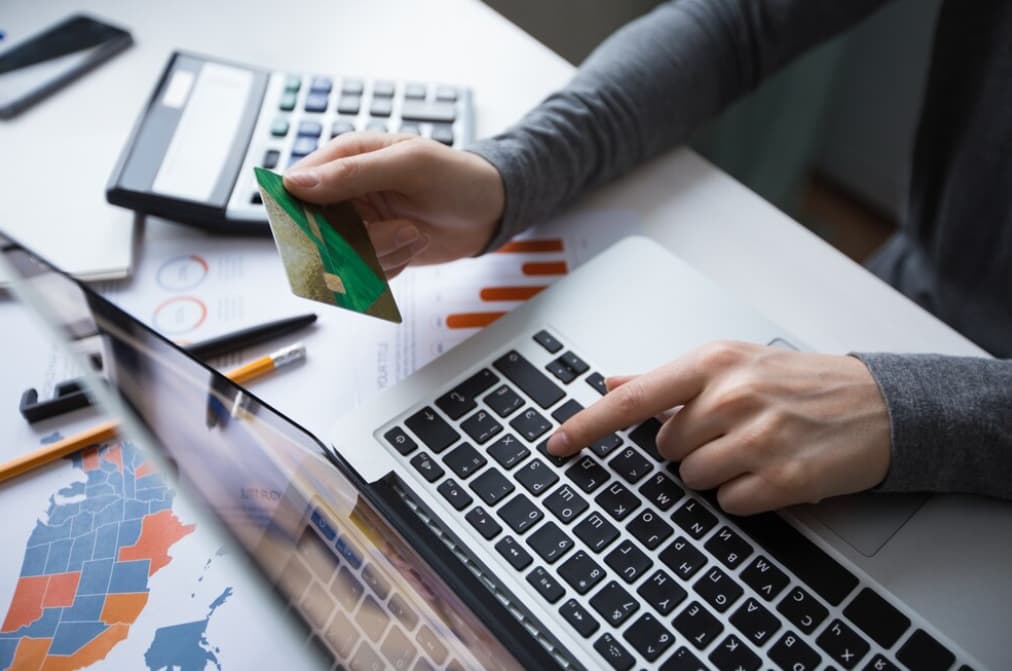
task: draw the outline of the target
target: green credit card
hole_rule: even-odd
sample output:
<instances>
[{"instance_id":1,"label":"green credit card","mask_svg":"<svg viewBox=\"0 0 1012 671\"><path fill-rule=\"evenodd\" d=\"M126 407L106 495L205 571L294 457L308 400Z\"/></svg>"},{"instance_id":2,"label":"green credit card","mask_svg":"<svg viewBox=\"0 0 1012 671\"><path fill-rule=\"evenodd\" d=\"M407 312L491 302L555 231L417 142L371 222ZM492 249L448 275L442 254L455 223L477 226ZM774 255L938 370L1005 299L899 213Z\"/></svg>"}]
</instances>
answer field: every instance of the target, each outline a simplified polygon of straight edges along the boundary
<instances>
[{"instance_id":1,"label":"green credit card","mask_svg":"<svg viewBox=\"0 0 1012 671\"><path fill-rule=\"evenodd\" d=\"M402 319L363 222L350 201L321 206L305 203L285 190L281 174L257 167L255 171L269 223L293 292L298 296L399 323Z\"/></svg>"}]
</instances>

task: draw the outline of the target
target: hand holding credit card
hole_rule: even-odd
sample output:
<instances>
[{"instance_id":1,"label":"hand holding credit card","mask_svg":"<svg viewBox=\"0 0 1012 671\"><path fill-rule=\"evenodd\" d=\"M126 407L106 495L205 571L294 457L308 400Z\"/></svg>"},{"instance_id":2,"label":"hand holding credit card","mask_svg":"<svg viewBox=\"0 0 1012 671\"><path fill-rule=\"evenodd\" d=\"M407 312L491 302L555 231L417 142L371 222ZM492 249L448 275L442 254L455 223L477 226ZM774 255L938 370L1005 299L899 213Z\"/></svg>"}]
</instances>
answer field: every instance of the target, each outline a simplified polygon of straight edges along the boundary
<instances>
[{"instance_id":1,"label":"hand holding credit card","mask_svg":"<svg viewBox=\"0 0 1012 671\"><path fill-rule=\"evenodd\" d=\"M262 168L254 168L271 229L293 292L298 296L399 323L402 319L363 222L352 204L347 201L321 207L303 202L285 190L281 175Z\"/></svg>"}]
</instances>

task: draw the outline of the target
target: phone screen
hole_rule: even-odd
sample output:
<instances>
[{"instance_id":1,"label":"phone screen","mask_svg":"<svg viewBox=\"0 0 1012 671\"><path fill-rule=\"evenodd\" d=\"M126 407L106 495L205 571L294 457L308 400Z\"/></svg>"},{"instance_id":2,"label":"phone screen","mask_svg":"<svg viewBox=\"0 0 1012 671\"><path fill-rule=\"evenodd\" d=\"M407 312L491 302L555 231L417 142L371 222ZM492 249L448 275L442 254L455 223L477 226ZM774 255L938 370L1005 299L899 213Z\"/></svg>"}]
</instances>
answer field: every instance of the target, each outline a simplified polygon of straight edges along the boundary
<instances>
[{"instance_id":1,"label":"phone screen","mask_svg":"<svg viewBox=\"0 0 1012 671\"><path fill-rule=\"evenodd\" d=\"M73 77L115 53L130 43L129 32L85 16L74 16L0 53L0 111L14 113Z\"/></svg>"}]
</instances>

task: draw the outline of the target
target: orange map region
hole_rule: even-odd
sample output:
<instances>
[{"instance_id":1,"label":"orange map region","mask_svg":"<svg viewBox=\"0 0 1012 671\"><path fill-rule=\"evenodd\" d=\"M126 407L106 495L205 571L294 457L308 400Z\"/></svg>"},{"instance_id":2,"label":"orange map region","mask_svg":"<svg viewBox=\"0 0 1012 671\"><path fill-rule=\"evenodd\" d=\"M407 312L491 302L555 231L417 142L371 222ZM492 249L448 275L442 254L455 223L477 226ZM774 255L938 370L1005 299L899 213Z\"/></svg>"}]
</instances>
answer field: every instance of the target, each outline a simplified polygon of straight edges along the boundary
<instances>
[{"instance_id":1,"label":"orange map region","mask_svg":"<svg viewBox=\"0 0 1012 671\"><path fill-rule=\"evenodd\" d=\"M117 444L109 447L102 454L102 458L106 461L115 465L116 465L119 473L123 473L123 466L121 446Z\"/></svg>"},{"instance_id":2,"label":"orange map region","mask_svg":"<svg viewBox=\"0 0 1012 671\"><path fill-rule=\"evenodd\" d=\"M105 658L114 646L127 637L129 626L125 624L114 624L93 639L72 655L59 655L47 656L52 639L46 638L38 639L24 638L19 642L10 669L20 671L74 671L91 665Z\"/></svg>"},{"instance_id":3,"label":"orange map region","mask_svg":"<svg viewBox=\"0 0 1012 671\"><path fill-rule=\"evenodd\" d=\"M38 576L22 577L18 580L6 618L0 631L7 632L12 632L37 620L42 614L42 603L49 580L49 576Z\"/></svg>"},{"instance_id":4,"label":"orange map region","mask_svg":"<svg viewBox=\"0 0 1012 671\"><path fill-rule=\"evenodd\" d=\"M167 552L169 547L191 532L195 531L195 525L182 525L176 516L169 510L162 510L156 513L145 516L142 520L140 534L135 545L123 547L119 550L118 561L142 560L146 559L150 560L149 577L170 562L170 558Z\"/></svg>"},{"instance_id":5,"label":"orange map region","mask_svg":"<svg viewBox=\"0 0 1012 671\"><path fill-rule=\"evenodd\" d=\"M91 471L100 468L100 460L97 448L92 447L82 451L82 467L85 472Z\"/></svg>"},{"instance_id":6,"label":"orange map region","mask_svg":"<svg viewBox=\"0 0 1012 671\"><path fill-rule=\"evenodd\" d=\"M43 601L43 607L68 607L73 604L80 577L80 572L74 572L55 574L51 574Z\"/></svg>"},{"instance_id":7,"label":"orange map region","mask_svg":"<svg viewBox=\"0 0 1012 671\"><path fill-rule=\"evenodd\" d=\"M147 603L148 593L120 593L106 595L100 619L107 624L132 624L137 618Z\"/></svg>"},{"instance_id":8,"label":"orange map region","mask_svg":"<svg viewBox=\"0 0 1012 671\"><path fill-rule=\"evenodd\" d=\"M137 466L136 467L134 473L136 479L139 479L143 477L152 473L153 469L150 463L144 462Z\"/></svg>"}]
</instances>

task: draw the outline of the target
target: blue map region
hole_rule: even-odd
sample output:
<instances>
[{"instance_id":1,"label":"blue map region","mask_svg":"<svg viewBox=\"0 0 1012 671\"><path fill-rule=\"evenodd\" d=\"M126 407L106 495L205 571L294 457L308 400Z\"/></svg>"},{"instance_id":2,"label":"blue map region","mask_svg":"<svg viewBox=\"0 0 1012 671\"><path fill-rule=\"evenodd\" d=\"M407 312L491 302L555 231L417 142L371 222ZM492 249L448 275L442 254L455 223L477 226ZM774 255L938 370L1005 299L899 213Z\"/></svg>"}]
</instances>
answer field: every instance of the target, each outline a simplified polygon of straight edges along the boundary
<instances>
[{"instance_id":1,"label":"blue map region","mask_svg":"<svg viewBox=\"0 0 1012 671\"><path fill-rule=\"evenodd\" d=\"M160 628L156 630L153 642L144 655L145 663L149 671L180 669L178 671L203 671L208 663L214 664L218 671L222 668L215 653L220 652L219 648L212 648L206 637L207 627L214 612L227 601L232 594L232 587L227 587L210 605L208 613L204 619Z\"/></svg>"},{"instance_id":2,"label":"blue map region","mask_svg":"<svg viewBox=\"0 0 1012 671\"><path fill-rule=\"evenodd\" d=\"M68 485L50 497L45 519L37 522L25 546L20 579L79 572L76 591L66 596L73 601L60 606L42 607L42 595L16 591L10 612L39 609L40 616L12 631L0 632L0 671L8 669L12 663L19 642L25 637L52 638L49 655L68 655L76 652L108 628L101 615L106 596L115 593L147 593L150 560L118 561L120 550L135 544L140 536L142 519L146 516L172 507L174 493L159 476L151 474L135 477L136 470L143 461L141 453L130 444L100 447L98 460L80 453L72 457L73 466L85 472L88 480ZM73 586L73 576L60 576L63 580Z\"/></svg>"}]
</instances>

